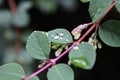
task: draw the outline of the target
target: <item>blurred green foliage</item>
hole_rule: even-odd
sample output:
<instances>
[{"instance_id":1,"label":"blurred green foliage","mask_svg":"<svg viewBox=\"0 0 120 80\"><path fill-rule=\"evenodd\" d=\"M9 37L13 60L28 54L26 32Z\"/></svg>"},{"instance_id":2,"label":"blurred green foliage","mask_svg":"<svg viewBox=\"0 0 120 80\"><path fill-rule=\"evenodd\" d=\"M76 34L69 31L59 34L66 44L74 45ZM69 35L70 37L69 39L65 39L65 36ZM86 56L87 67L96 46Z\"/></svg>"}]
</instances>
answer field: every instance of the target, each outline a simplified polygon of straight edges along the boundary
<instances>
[{"instance_id":1,"label":"blurred green foliage","mask_svg":"<svg viewBox=\"0 0 120 80\"><path fill-rule=\"evenodd\" d=\"M31 8L35 8L39 11L44 14L51 14L57 12L58 8L60 7L66 11L68 12L72 12L72 11L76 10L77 6L77 1L75 0L65 0L67 1L61 0L17 0L13 0L16 5L16 9L18 10L14 10L17 12L13 13L10 9L11 9L7 0L0 0L0 60L0 64L2 64L14 62L20 63L25 69L28 75L29 73L30 75L32 68L27 66L31 66L34 60L29 56L26 54L25 45L28 37L31 33L33 31L28 28L26 30L26 27L28 27L30 23L31 19L30 13L28 12ZM23 31L20 30L23 29ZM19 48L19 50L16 49Z\"/></svg>"},{"instance_id":2,"label":"blurred green foliage","mask_svg":"<svg viewBox=\"0 0 120 80\"><path fill-rule=\"evenodd\" d=\"M2 4L3 0L0 0L0 6Z\"/></svg>"}]
</instances>

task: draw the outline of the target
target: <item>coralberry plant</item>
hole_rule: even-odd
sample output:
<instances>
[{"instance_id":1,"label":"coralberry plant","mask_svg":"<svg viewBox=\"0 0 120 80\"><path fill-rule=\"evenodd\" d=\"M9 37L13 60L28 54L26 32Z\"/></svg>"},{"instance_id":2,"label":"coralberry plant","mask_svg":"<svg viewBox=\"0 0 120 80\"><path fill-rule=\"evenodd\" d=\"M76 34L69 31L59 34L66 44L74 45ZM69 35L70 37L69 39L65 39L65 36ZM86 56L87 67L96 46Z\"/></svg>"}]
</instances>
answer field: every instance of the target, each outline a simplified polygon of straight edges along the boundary
<instances>
[{"instance_id":1,"label":"coralberry plant","mask_svg":"<svg viewBox=\"0 0 120 80\"><path fill-rule=\"evenodd\" d=\"M36 31L32 32L30 36L29 36L26 44L26 48L28 52L29 55L36 59L40 60L42 62L37 66L39 67L38 71L37 71L32 74L26 77L23 69L19 64L15 63L11 63L3 65L0 68L0 80L38 80L40 79L36 76L38 75L45 70L48 69L47 76L48 80L74 80L74 72L70 66L71 65L73 65L80 68L88 70L91 70L95 64L96 58L96 49L98 48L102 48L102 46L100 42L98 41L97 37L99 34L100 39L106 44L109 46L116 47L120 47L120 21L116 20L108 20L104 22L101 25L101 22L106 15L114 8L116 8L120 13L120 0L90 0L90 1L89 8L89 12L92 19L92 21L87 23L87 22L76 27L71 31L69 31L63 28L58 28L47 32L43 31ZM68 63L57 63L64 55L68 54L68 59L69 57ZM52 58L49 58L51 50L51 49L55 50L55 57L51 59ZM90 39L89 37L88 41L83 41L88 34L91 34ZM85 33L83 35L81 32L86 29L87 29ZM87 3L89 0L80 0ZM93 31L92 35L91 32L91 31Z\"/></svg>"}]
</instances>

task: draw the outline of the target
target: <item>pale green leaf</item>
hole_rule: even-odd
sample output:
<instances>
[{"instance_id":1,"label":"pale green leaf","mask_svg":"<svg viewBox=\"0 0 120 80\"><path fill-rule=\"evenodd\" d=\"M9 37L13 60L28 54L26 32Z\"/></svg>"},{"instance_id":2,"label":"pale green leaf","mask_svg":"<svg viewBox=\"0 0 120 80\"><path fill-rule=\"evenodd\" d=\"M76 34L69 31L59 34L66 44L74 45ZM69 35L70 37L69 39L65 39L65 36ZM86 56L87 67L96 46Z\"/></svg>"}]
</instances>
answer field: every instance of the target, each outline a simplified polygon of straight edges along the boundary
<instances>
[{"instance_id":1,"label":"pale green leaf","mask_svg":"<svg viewBox=\"0 0 120 80\"><path fill-rule=\"evenodd\" d=\"M99 31L99 35L101 40L106 44L113 47L120 47L120 21L116 20L108 20L110 21L106 21L106 22L101 25L103 26L100 26Z\"/></svg>"},{"instance_id":2,"label":"pale green leaf","mask_svg":"<svg viewBox=\"0 0 120 80\"><path fill-rule=\"evenodd\" d=\"M11 18L12 16L10 12L11 11L5 10L0 10L0 27L2 24L2 26L7 24L11 22Z\"/></svg>"},{"instance_id":3,"label":"pale green leaf","mask_svg":"<svg viewBox=\"0 0 120 80\"><path fill-rule=\"evenodd\" d=\"M3 0L0 0L0 6L2 4Z\"/></svg>"},{"instance_id":4,"label":"pale green leaf","mask_svg":"<svg viewBox=\"0 0 120 80\"><path fill-rule=\"evenodd\" d=\"M10 63L0 66L0 80L22 80L25 76L23 68L18 64L16 63Z\"/></svg>"},{"instance_id":5,"label":"pale green leaf","mask_svg":"<svg viewBox=\"0 0 120 80\"><path fill-rule=\"evenodd\" d=\"M96 52L94 48L90 43L86 42L83 42L73 48L69 53L69 58L72 64L78 67L85 69L92 69L95 63L96 57Z\"/></svg>"},{"instance_id":6,"label":"pale green leaf","mask_svg":"<svg viewBox=\"0 0 120 80\"><path fill-rule=\"evenodd\" d=\"M89 0L79 0L84 3L89 2L91 1Z\"/></svg>"},{"instance_id":7,"label":"pale green leaf","mask_svg":"<svg viewBox=\"0 0 120 80\"><path fill-rule=\"evenodd\" d=\"M120 12L120 0L116 0L116 7L119 12Z\"/></svg>"},{"instance_id":8,"label":"pale green leaf","mask_svg":"<svg viewBox=\"0 0 120 80\"><path fill-rule=\"evenodd\" d=\"M65 29L55 29L53 30L52 30L48 32L48 36L51 42L60 43L69 43L73 42L73 40L71 34L69 33L70 32Z\"/></svg>"},{"instance_id":9,"label":"pale green leaf","mask_svg":"<svg viewBox=\"0 0 120 80\"><path fill-rule=\"evenodd\" d=\"M49 69L48 74L47 72L47 76L48 80L74 80L74 73L72 69L72 68L65 64L60 64L56 65Z\"/></svg>"},{"instance_id":10,"label":"pale green leaf","mask_svg":"<svg viewBox=\"0 0 120 80\"><path fill-rule=\"evenodd\" d=\"M78 6L77 2L78 4L77 0L58 0L59 5L67 12L72 12L76 10Z\"/></svg>"},{"instance_id":11,"label":"pale green leaf","mask_svg":"<svg viewBox=\"0 0 120 80\"><path fill-rule=\"evenodd\" d=\"M28 79L31 80L40 80L36 75L35 77Z\"/></svg>"},{"instance_id":12,"label":"pale green leaf","mask_svg":"<svg viewBox=\"0 0 120 80\"><path fill-rule=\"evenodd\" d=\"M32 7L33 5L31 1L23 1L19 3L18 10L22 11L26 11Z\"/></svg>"},{"instance_id":13,"label":"pale green leaf","mask_svg":"<svg viewBox=\"0 0 120 80\"><path fill-rule=\"evenodd\" d=\"M57 0L36 0L35 6L36 5L37 6L39 10L45 13L50 13L54 12L57 8L58 4L57 5Z\"/></svg>"},{"instance_id":14,"label":"pale green leaf","mask_svg":"<svg viewBox=\"0 0 120 80\"><path fill-rule=\"evenodd\" d=\"M29 23L29 16L27 12L19 11L17 11L13 16L13 21L12 19L13 24L17 26L18 27L24 27L28 25Z\"/></svg>"},{"instance_id":15,"label":"pale green leaf","mask_svg":"<svg viewBox=\"0 0 120 80\"><path fill-rule=\"evenodd\" d=\"M29 54L33 57L37 59L44 60L49 58L50 51L51 47L51 43L48 38L47 35L47 33L42 31L34 31L29 37L27 41L27 43L26 47Z\"/></svg>"},{"instance_id":16,"label":"pale green leaf","mask_svg":"<svg viewBox=\"0 0 120 80\"><path fill-rule=\"evenodd\" d=\"M89 8L89 12L92 19L92 22L96 22L98 20L104 15L106 11L110 6L112 4L113 0L91 0L90 3Z\"/></svg>"}]
</instances>

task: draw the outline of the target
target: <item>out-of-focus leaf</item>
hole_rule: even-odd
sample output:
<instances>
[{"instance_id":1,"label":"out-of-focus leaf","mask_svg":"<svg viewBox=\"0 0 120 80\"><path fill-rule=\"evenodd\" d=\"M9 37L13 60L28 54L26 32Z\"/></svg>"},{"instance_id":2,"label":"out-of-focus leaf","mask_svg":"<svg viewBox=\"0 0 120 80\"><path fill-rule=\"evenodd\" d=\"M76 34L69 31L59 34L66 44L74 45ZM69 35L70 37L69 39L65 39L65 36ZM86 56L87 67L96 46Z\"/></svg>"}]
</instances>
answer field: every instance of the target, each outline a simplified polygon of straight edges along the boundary
<instances>
[{"instance_id":1,"label":"out-of-focus leaf","mask_svg":"<svg viewBox=\"0 0 120 80\"><path fill-rule=\"evenodd\" d=\"M79 0L84 3L89 2L91 1L89 0Z\"/></svg>"},{"instance_id":2,"label":"out-of-focus leaf","mask_svg":"<svg viewBox=\"0 0 120 80\"><path fill-rule=\"evenodd\" d=\"M6 51L4 55L3 62L4 63L6 64L7 63L15 62L16 61L16 57L17 55L15 49L13 47L9 47L11 48L6 49Z\"/></svg>"},{"instance_id":3,"label":"out-of-focus leaf","mask_svg":"<svg viewBox=\"0 0 120 80\"><path fill-rule=\"evenodd\" d=\"M35 77L28 79L31 80L40 80L36 75Z\"/></svg>"},{"instance_id":4,"label":"out-of-focus leaf","mask_svg":"<svg viewBox=\"0 0 120 80\"><path fill-rule=\"evenodd\" d=\"M5 10L0 10L0 26L3 26L9 24L11 22L11 18L12 16L10 12L11 11Z\"/></svg>"},{"instance_id":5,"label":"out-of-focus leaf","mask_svg":"<svg viewBox=\"0 0 120 80\"><path fill-rule=\"evenodd\" d=\"M0 66L0 80L22 80L25 76L25 74L23 69L19 64L13 63L10 63Z\"/></svg>"},{"instance_id":6,"label":"out-of-focus leaf","mask_svg":"<svg viewBox=\"0 0 120 80\"><path fill-rule=\"evenodd\" d=\"M29 18L30 20L28 13L23 11L17 11L16 14L13 15L13 21L12 19L13 24L17 26L18 27L26 27L29 23Z\"/></svg>"},{"instance_id":7,"label":"out-of-focus leaf","mask_svg":"<svg viewBox=\"0 0 120 80\"><path fill-rule=\"evenodd\" d=\"M74 73L71 67L65 64L59 64L57 65L56 65L49 69L48 74L47 72L47 76L48 80L74 80Z\"/></svg>"},{"instance_id":8,"label":"out-of-focus leaf","mask_svg":"<svg viewBox=\"0 0 120 80\"><path fill-rule=\"evenodd\" d=\"M120 12L120 0L116 0L116 7L119 12Z\"/></svg>"},{"instance_id":9,"label":"out-of-focus leaf","mask_svg":"<svg viewBox=\"0 0 120 80\"><path fill-rule=\"evenodd\" d=\"M100 26L99 31L99 35L101 40L106 44L113 47L120 47L120 21L116 20L110 20L102 24L102 26Z\"/></svg>"},{"instance_id":10,"label":"out-of-focus leaf","mask_svg":"<svg viewBox=\"0 0 120 80\"><path fill-rule=\"evenodd\" d=\"M2 4L3 0L0 0L0 6Z\"/></svg>"},{"instance_id":11,"label":"out-of-focus leaf","mask_svg":"<svg viewBox=\"0 0 120 80\"><path fill-rule=\"evenodd\" d=\"M44 13L51 13L55 11L56 11L58 4L57 5L57 0L36 0L36 3L35 3L39 10L40 10Z\"/></svg>"},{"instance_id":12,"label":"out-of-focus leaf","mask_svg":"<svg viewBox=\"0 0 120 80\"><path fill-rule=\"evenodd\" d=\"M26 11L32 7L33 5L31 1L23 1L19 3L18 10L22 11Z\"/></svg>"},{"instance_id":13,"label":"out-of-focus leaf","mask_svg":"<svg viewBox=\"0 0 120 80\"><path fill-rule=\"evenodd\" d=\"M89 8L89 12L92 19L92 22L95 22L103 16L110 5L112 4L113 0L91 0L90 3Z\"/></svg>"},{"instance_id":14,"label":"out-of-focus leaf","mask_svg":"<svg viewBox=\"0 0 120 80\"><path fill-rule=\"evenodd\" d=\"M61 8L62 6L65 10L66 11L71 11L69 12L74 11L75 11L77 7L77 1L75 0L58 0L60 5L61 5Z\"/></svg>"},{"instance_id":15,"label":"out-of-focus leaf","mask_svg":"<svg viewBox=\"0 0 120 80\"><path fill-rule=\"evenodd\" d=\"M19 58L18 56L19 60L18 58L19 62L20 62L26 65L29 65L33 63L33 58L28 54L27 53L26 49L22 49L20 55L19 53Z\"/></svg>"}]
</instances>

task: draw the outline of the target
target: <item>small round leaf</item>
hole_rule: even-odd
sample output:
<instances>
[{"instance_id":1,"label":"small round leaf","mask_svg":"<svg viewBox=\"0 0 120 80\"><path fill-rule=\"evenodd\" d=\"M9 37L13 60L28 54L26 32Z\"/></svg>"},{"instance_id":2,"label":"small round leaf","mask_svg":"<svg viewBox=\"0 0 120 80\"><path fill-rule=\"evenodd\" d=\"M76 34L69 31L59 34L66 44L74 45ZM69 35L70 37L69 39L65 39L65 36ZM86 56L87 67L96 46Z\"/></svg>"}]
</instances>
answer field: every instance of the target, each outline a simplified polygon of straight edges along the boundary
<instances>
[{"instance_id":1,"label":"small round leaf","mask_svg":"<svg viewBox=\"0 0 120 80\"><path fill-rule=\"evenodd\" d=\"M86 42L83 42L73 48L69 53L69 58L72 64L78 67L85 69L92 69L95 63L96 57L96 53L94 48L90 43Z\"/></svg>"},{"instance_id":2,"label":"small round leaf","mask_svg":"<svg viewBox=\"0 0 120 80\"><path fill-rule=\"evenodd\" d=\"M71 34L69 33L70 32L65 29L55 29L53 30L52 30L48 32L48 36L51 42L60 43L69 43L73 42L73 40Z\"/></svg>"},{"instance_id":3,"label":"small round leaf","mask_svg":"<svg viewBox=\"0 0 120 80\"><path fill-rule=\"evenodd\" d=\"M106 22L101 25L103 26L100 26L99 31L99 35L101 40L106 44L113 47L120 47L120 21L114 20L108 20L110 21L106 21Z\"/></svg>"},{"instance_id":4,"label":"small round leaf","mask_svg":"<svg viewBox=\"0 0 120 80\"><path fill-rule=\"evenodd\" d=\"M19 64L13 63L10 63L0 66L0 80L22 80L25 76L25 74L23 69Z\"/></svg>"},{"instance_id":5,"label":"small round leaf","mask_svg":"<svg viewBox=\"0 0 120 80\"><path fill-rule=\"evenodd\" d=\"M91 0L90 3L89 8L89 12L92 19L92 22L95 22L103 16L110 5L112 4L113 0Z\"/></svg>"},{"instance_id":6,"label":"small round leaf","mask_svg":"<svg viewBox=\"0 0 120 80\"><path fill-rule=\"evenodd\" d=\"M47 72L47 76L48 80L74 80L74 73L72 69L72 68L65 64L60 64L56 65L49 69L48 74Z\"/></svg>"},{"instance_id":7,"label":"small round leaf","mask_svg":"<svg viewBox=\"0 0 120 80\"><path fill-rule=\"evenodd\" d=\"M42 60L48 59L49 57L51 47L51 43L48 38L46 34L46 32L40 31L36 31L32 32L32 33L29 37L27 41L27 45L26 46L28 53L34 58Z\"/></svg>"}]
</instances>

